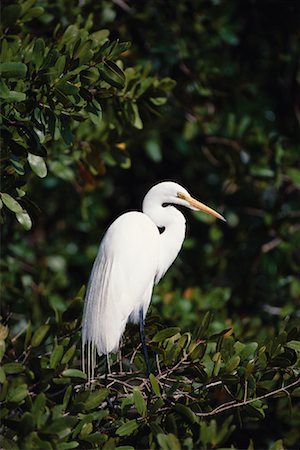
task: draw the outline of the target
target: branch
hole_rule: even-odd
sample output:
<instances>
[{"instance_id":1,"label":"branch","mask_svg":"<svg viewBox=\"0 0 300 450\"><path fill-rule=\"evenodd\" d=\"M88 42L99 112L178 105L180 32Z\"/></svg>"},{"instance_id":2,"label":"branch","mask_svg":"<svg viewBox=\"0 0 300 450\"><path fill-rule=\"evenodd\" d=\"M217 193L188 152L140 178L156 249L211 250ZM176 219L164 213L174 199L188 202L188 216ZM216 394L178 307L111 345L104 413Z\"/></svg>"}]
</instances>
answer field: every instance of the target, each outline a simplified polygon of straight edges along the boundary
<instances>
[{"instance_id":1,"label":"branch","mask_svg":"<svg viewBox=\"0 0 300 450\"><path fill-rule=\"evenodd\" d=\"M297 385L300 384L300 378L299 378L295 381L294 381L288 385L282 387L263 395L247 400L245 400L241 402L237 402L231 401L212 410L213 411L202 413L194 413L199 417L207 417L222 413L222 412L247 405L259 400L262 400L273 396L278 393L283 392L285 392L292 387Z\"/></svg>"}]
</instances>

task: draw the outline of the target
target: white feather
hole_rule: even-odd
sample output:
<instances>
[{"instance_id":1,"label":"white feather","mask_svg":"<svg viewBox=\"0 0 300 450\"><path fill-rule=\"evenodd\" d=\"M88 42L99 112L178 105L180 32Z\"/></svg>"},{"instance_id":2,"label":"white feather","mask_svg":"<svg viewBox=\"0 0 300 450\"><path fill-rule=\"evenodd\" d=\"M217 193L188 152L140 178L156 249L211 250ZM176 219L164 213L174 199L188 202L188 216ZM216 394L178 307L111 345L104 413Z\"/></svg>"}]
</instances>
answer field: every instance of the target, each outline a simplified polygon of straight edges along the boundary
<instances>
[{"instance_id":1,"label":"white feather","mask_svg":"<svg viewBox=\"0 0 300 450\"><path fill-rule=\"evenodd\" d=\"M135 322L139 321L139 315L141 308L145 317L151 298L154 283L158 283L175 259L182 245L185 234L185 218L179 211L169 204L181 205L194 210L199 209L222 219L219 214L192 198L183 187L173 182L164 182L156 185L148 192L143 201L143 212L130 212L122 215L114 221L107 231L101 243L92 271L88 285L83 316L82 344L83 348L83 366L85 358L84 351L87 344L87 371L89 380L93 377L96 355L108 354L118 350L121 338L128 320ZM165 227L164 233L160 234L158 227Z\"/></svg>"}]
</instances>

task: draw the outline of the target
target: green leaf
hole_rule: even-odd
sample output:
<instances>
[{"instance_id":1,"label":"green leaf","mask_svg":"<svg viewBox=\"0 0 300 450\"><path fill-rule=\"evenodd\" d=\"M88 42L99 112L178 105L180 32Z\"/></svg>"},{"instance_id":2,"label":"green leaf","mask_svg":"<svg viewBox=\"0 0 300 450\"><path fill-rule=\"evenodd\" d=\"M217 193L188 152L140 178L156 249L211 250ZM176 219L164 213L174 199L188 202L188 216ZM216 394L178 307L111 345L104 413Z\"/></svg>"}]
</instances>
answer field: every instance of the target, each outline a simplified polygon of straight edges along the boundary
<instances>
[{"instance_id":1,"label":"green leaf","mask_svg":"<svg viewBox=\"0 0 300 450\"><path fill-rule=\"evenodd\" d=\"M67 369L62 372L62 376L66 377L86 379L87 377L85 373L78 369Z\"/></svg>"},{"instance_id":2,"label":"green leaf","mask_svg":"<svg viewBox=\"0 0 300 450\"><path fill-rule=\"evenodd\" d=\"M100 30L90 34L90 38L96 45L97 46L101 45L103 42L103 41L107 39L110 33L111 32L107 29L103 29L101 30Z\"/></svg>"},{"instance_id":3,"label":"green leaf","mask_svg":"<svg viewBox=\"0 0 300 450\"><path fill-rule=\"evenodd\" d=\"M152 373L149 375L149 379L153 390L155 394L156 395L160 397L161 395L160 388L158 383L154 375Z\"/></svg>"},{"instance_id":4,"label":"green leaf","mask_svg":"<svg viewBox=\"0 0 300 450\"><path fill-rule=\"evenodd\" d=\"M160 144L158 140L159 139L151 138L145 142L145 149L147 154L151 160L157 163L160 163L162 160L162 154Z\"/></svg>"},{"instance_id":5,"label":"green leaf","mask_svg":"<svg viewBox=\"0 0 300 450\"><path fill-rule=\"evenodd\" d=\"M181 450L181 446L179 441L177 437L173 434L172 433L168 433L167 435L163 433L158 433L156 437L161 450Z\"/></svg>"},{"instance_id":6,"label":"green leaf","mask_svg":"<svg viewBox=\"0 0 300 450\"><path fill-rule=\"evenodd\" d=\"M197 421L197 417L193 411L188 407L182 404L178 403L174 406L174 410L179 413L186 417L189 421L189 422L194 423Z\"/></svg>"},{"instance_id":7,"label":"green leaf","mask_svg":"<svg viewBox=\"0 0 300 450\"><path fill-rule=\"evenodd\" d=\"M44 324L37 329L33 335L31 342L32 347L38 347L42 342L45 338L50 328L50 325L48 324Z\"/></svg>"},{"instance_id":8,"label":"green leaf","mask_svg":"<svg viewBox=\"0 0 300 450\"><path fill-rule=\"evenodd\" d=\"M88 435L92 433L93 429L93 425L92 422L86 422L88 423L84 423L81 429L79 436L82 440L83 439L88 436Z\"/></svg>"},{"instance_id":9,"label":"green leaf","mask_svg":"<svg viewBox=\"0 0 300 450\"><path fill-rule=\"evenodd\" d=\"M271 450L285 450L285 448L283 444L283 440L282 439L278 439L280 440L275 441L271 447L268 448Z\"/></svg>"},{"instance_id":10,"label":"green leaf","mask_svg":"<svg viewBox=\"0 0 300 450\"><path fill-rule=\"evenodd\" d=\"M291 395L296 397L300 397L300 387L296 387L291 393Z\"/></svg>"},{"instance_id":11,"label":"green leaf","mask_svg":"<svg viewBox=\"0 0 300 450\"><path fill-rule=\"evenodd\" d=\"M300 341L292 340L290 341L285 345L288 347L296 351L296 352L300 352Z\"/></svg>"},{"instance_id":12,"label":"green leaf","mask_svg":"<svg viewBox=\"0 0 300 450\"><path fill-rule=\"evenodd\" d=\"M132 103L132 108L134 113L134 117L133 126L138 129L143 129L143 123L140 116L138 107L136 103Z\"/></svg>"},{"instance_id":13,"label":"green leaf","mask_svg":"<svg viewBox=\"0 0 300 450\"><path fill-rule=\"evenodd\" d=\"M63 410L67 410L66 409L69 403L70 399L72 395L73 390L72 385L69 385L64 395L62 404L63 406Z\"/></svg>"},{"instance_id":14,"label":"green leaf","mask_svg":"<svg viewBox=\"0 0 300 450\"><path fill-rule=\"evenodd\" d=\"M70 125L70 119L67 117L63 115L61 115L59 121L59 127L61 135L64 141L68 146L72 144L73 140L73 136Z\"/></svg>"},{"instance_id":15,"label":"green leaf","mask_svg":"<svg viewBox=\"0 0 300 450\"><path fill-rule=\"evenodd\" d=\"M24 175L25 173L25 171L23 163L23 159L20 160L18 157L12 154L10 158L10 161L16 172L17 173L20 175Z\"/></svg>"},{"instance_id":16,"label":"green leaf","mask_svg":"<svg viewBox=\"0 0 300 450\"><path fill-rule=\"evenodd\" d=\"M21 78L25 78L27 71L27 67L24 63L18 62L6 62L4 63L0 63L0 75L5 78L12 78L16 79Z\"/></svg>"},{"instance_id":17,"label":"green leaf","mask_svg":"<svg viewBox=\"0 0 300 450\"><path fill-rule=\"evenodd\" d=\"M106 82L115 87L121 89L124 87L125 81L125 75L123 71L113 62L108 60L105 60L99 67L99 71L101 76Z\"/></svg>"},{"instance_id":18,"label":"green leaf","mask_svg":"<svg viewBox=\"0 0 300 450\"><path fill-rule=\"evenodd\" d=\"M36 0L24 0L26 1L22 1L21 8L22 6L22 14L25 14L36 2Z\"/></svg>"},{"instance_id":19,"label":"green leaf","mask_svg":"<svg viewBox=\"0 0 300 450\"><path fill-rule=\"evenodd\" d=\"M78 447L79 445L79 443L75 441L71 441L69 442L63 442L57 443L57 450L70 450Z\"/></svg>"},{"instance_id":20,"label":"green leaf","mask_svg":"<svg viewBox=\"0 0 300 450\"><path fill-rule=\"evenodd\" d=\"M23 16L21 20L24 22L30 21L31 20L40 16L44 13L44 8L36 6L28 10L28 12Z\"/></svg>"},{"instance_id":21,"label":"green leaf","mask_svg":"<svg viewBox=\"0 0 300 450\"><path fill-rule=\"evenodd\" d=\"M95 432L85 437L85 441L91 443L91 444L95 444L98 446L95 448L101 448L109 450L115 450L115 445L106 447L107 446L102 447L104 446L100 445L107 441L107 439L108 439L106 434L102 434L99 432Z\"/></svg>"},{"instance_id":22,"label":"green leaf","mask_svg":"<svg viewBox=\"0 0 300 450\"><path fill-rule=\"evenodd\" d=\"M21 92L13 91L14 90L10 91L9 92L7 95L2 93L1 98L3 98L9 103L15 102L17 103L22 102L26 100L26 94Z\"/></svg>"},{"instance_id":23,"label":"green leaf","mask_svg":"<svg viewBox=\"0 0 300 450\"><path fill-rule=\"evenodd\" d=\"M79 59L79 64L82 65L86 64L92 59L94 54L92 50L90 50L92 45L92 42L89 40L81 44L79 48L74 55L74 59Z\"/></svg>"},{"instance_id":24,"label":"green leaf","mask_svg":"<svg viewBox=\"0 0 300 450\"><path fill-rule=\"evenodd\" d=\"M87 113L88 112L92 122L96 125L100 125L99 124L102 119L102 110L100 104L94 100L93 99L93 104L88 104L86 108ZM95 105L96 102L98 105L98 109Z\"/></svg>"},{"instance_id":25,"label":"green leaf","mask_svg":"<svg viewBox=\"0 0 300 450\"><path fill-rule=\"evenodd\" d=\"M22 432L26 435L33 431L35 427L34 416L33 418L33 414L27 411L22 415L21 419L20 424L22 428Z\"/></svg>"},{"instance_id":26,"label":"green leaf","mask_svg":"<svg viewBox=\"0 0 300 450\"><path fill-rule=\"evenodd\" d=\"M122 425L116 430L116 434L119 436L127 436L131 435L134 431L138 429L139 425L137 421L134 419L132 420L130 420Z\"/></svg>"},{"instance_id":27,"label":"green leaf","mask_svg":"<svg viewBox=\"0 0 300 450\"><path fill-rule=\"evenodd\" d=\"M26 231L30 230L32 226L32 221L27 211L23 210L22 212L16 213L16 217L18 221L23 227Z\"/></svg>"},{"instance_id":28,"label":"green leaf","mask_svg":"<svg viewBox=\"0 0 300 450\"><path fill-rule=\"evenodd\" d=\"M115 59L119 57L120 55L131 47L131 42L125 42L119 43L118 40L113 43L110 51L109 52L109 58L111 59Z\"/></svg>"},{"instance_id":29,"label":"green leaf","mask_svg":"<svg viewBox=\"0 0 300 450\"><path fill-rule=\"evenodd\" d=\"M66 364L71 360L75 353L76 349L76 345L74 344L69 348L63 356L62 360L61 361L62 364Z\"/></svg>"},{"instance_id":30,"label":"green leaf","mask_svg":"<svg viewBox=\"0 0 300 450\"><path fill-rule=\"evenodd\" d=\"M33 171L38 177L43 178L47 176L47 168L46 164L44 160L41 156L35 155L31 153L28 153L28 157L27 158L30 166Z\"/></svg>"},{"instance_id":31,"label":"green leaf","mask_svg":"<svg viewBox=\"0 0 300 450\"><path fill-rule=\"evenodd\" d=\"M126 446L118 446L114 449L117 450L135 450L135 448L129 445L124 445Z\"/></svg>"},{"instance_id":32,"label":"green leaf","mask_svg":"<svg viewBox=\"0 0 300 450\"><path fill-rule=\"evenodd\" d=\"M57 378L59 377L55 377L52 379L53 383L60 385L66 385L71 383L71 378L67 377L63 377Z\"/></svg>"},{"instance_id":33,"label":"green leaf","mask_svg":"<svg viewBox=\"0 0 300 450\"><path fill-rule=\"evenodd\" d=\"M2 384L4 383L6 379L6 375L4 369L3 371L3 367L0 367L0 383Z\"/></svg>"},{"instance_id":34,"label":"green leaf","mask_svg":"<svg viewBox=\"0 0 300 450\"><path fill-rule=\"evenodd\" d=\"M154 98L150 98L150 101L156 106L160 106L166 103L167 102L167 98L165 97L156 97Z\"/></svg>"},{"instance_id":35,"label":"green leaf","mask_svg":"<svg viewBox=\"0 0 300 450\"><path fill-rule=\"evenodd\" d=\"M140 390L138 389L134 389L133 392L133 400L137 410L140 415L143 416L146 414L147 407L146 402Z\"/></svg>"},{"instance_id":36,"label":"green leaf","mask_svg":"<svg viewBox=\"0 0 300 450\"><path fill-rule=\"evenodd\" d=\"M200 339L202 340L206 338L207 336L210 323L212 316L211 312L209 311L207 312L206 312L199 327L197 328L196 329L194 336L196 340Z\"/></svg>"},{"instance_id":37,"label":"green leaf","mask_svg":"<svg viewBox=\"0 0 300 450\"><path fill-rule=\"evenodd\" d=\"M300 189L300 178L299 169L295 167L291 167L287 169L286 172L288 176L296 187L299 189Z\"/></svg>"},{"instance_id":38,"label":"green leaf","mask_svg":"<svg viewBox=\"0 0 300 450\"><path fill-rule=\"evenodd\" d=\"M258 347L258 343L256 342L251 342L246 344L244 349L240 352L241 359L254 358L255 354L256 351Z\"/></svg>"},{"instance_id":39,"label":"green leaf","mask_svg":"<svg viewBox=\"0 0 300 450\"><path fill-rule=\"evenodd\" d=\"M55 69L56 75L58 79L64 71L66 64L66 57L65 55L61 55L57 60L54 67Z\"/></svg>"},{"instance_id":40,"label":"green leaf","mask_svg":"<svg viewBox=\"0 0 300 450\"><path fill-rule=\"evenodd\" d=\"M9 97L10 93L10 91L7 85L2 78L1 80L0 78L0 98L5 99L7 99Z\"/></svg>"},{"instance_id":41,"label":"green leaf","mask_svg":"<svg viewBox=\"0 0 300 450\"><path fill-rule=\"evenodd\" d=\"M169 338L175 335L180 332L180 328L178 327L171 327L161 330L155 334L152 340L154 342L161 342L168 338Z\"/></svg>"},{"instance_id":42,"label":"green leaf","mask_svg":"<svg viewBox=\"0 0 300 450\"><path fill-rule=\"evenodd\" d=\"M33 125L30 121L25 127L25 125L21 125L18 130L18 132L21 137L26 139L28 147L30 148L30 153L31 153L38 156L46 157L47 155L47 151L45 147L41 144L40 139L38 135L33 129Z\"/></svg>"},{"instance_id":43,"label":"green leaf","mask_svg":"<svg viewBox=\"0 0 300 450\"><path fill-rule=\"evenodd\" d=\"M27 384L21 384L15 388L9 390L8 392L7 399L9 402L20 403L27 397L28 393L28 391Z\"/></svg>"},{"instance_id":44,"label":"green leaf","mask_svg":"<svg viewBox=\"0 0 300 450\"><path fill-rule=\"evenodd\" d=\"M61 360L63 353L64 349L63 345L57 345L52 352L50 356L50 368L56 368L58 364Z\"/></svg>"},{"instance_id":45,"label":"green leaf","mask_svg":"<svg viewBox=\"0 0 300 450\"><path fill-rule=\"evenodd\" d=\"M106 398L109 392L108 389L99 389L99 390L95 392L91 392L88 398L84 403L84 407L86 411L87 410L93 409L99 406Z\"/></svg>"},{"instance_id":46,"label":"green leaf","mask_svg":"<svg viewBox=\"0 0 300 450\"><path fill-rule=\"evenodd\" d=\"M24 371L24 367L21 363L13 362L11 363L7 363L2 366L6 374L13 374L20 373Z\"/></svg>"},{"instance_id":47,"label":"green leaf","mask_svg":"<svg viewBox=\"0 0 300 450\"><path fill-rule=\"evenodd\" d=\"M240 356L236 355L230 358L226 366L226 370L227 372L231 372L235 370L238 366L240 362L241 359Z\"/></svg>"},{"instance_id":48,"label":"green leaf","mask_svg":"<svg viewBox=\"0 0 300 450\"><path fill-rule=\"evenodd\" d=\"M65 417L60 417L51 422L48 426L42 429L41 432L44 434L51 434L58 435L60 432L65 431L69 429L70 430L68 434L72 433L71 432L71 429L75 424L78 420L74 417L68 416L63 416Z\"/></svg>"},{"instance_id":49,"label":"green leaf","mask_svg":"<svg viewBox=\"0 0 300 450\"><path fill-rule=\"evenodd\" d=\"M46 397L44 393L39 393L35 399L33 403L33 405L31 411L35 419L35 422L38 427L40 427L42 423L42 420L41 420L43 416L45 407L46 405Z\"/></svg>"},{"instance_id":50,"label":"green leaf","mask_svg":"<svg viewBox=\"0 0 300 450\"><path fill-rule=\"evenodd\" d=\"M48 450L53 450L51 443L41 439L40 440L39 434L38 436L37 432L33 432L31 433L25 437L24 444L24 448L29 449Z\"/></svg>"},{"instance_id":51,"label":"green leaf","mask_svg":"<svg viewBox=\"0 0 300 450\"><path fill-rule=\"evenodd\" d=\"M56 85L56 89L60 91L65 95L76 95L79 91L78 87L77 87L68 81L61 81Z\"/></svg>"},{"instance_id":52,"label":"green leaf","mask_svg":"<svg viewBox=\"0 0 300 450\"><path fill-rule=\"evenodd\" d=\"M22 11L21 6L18 4L11 4L13 5L9 5L2 9L1 16L2 25L4 28L13 26L16 22L20 15Z\"/></svg>"},{"instance_id":53,"label":"green leaf","mask_svg":"<svg viewBox=\"0 0 300 450\"><path fill-rule=\"evenodd\" d=\"M42 38L38 38L35 42L33 49L32 58L33 63L37 70L38 69L42 66L44 60L45 52L45 43L43 39Z\"/></svg>"},{"instance_id":54,"label":"green leaf","mask_svg":"<svg viewBox=\"0 0 300 450\"><path fill-rule=\"evenodd\" d=\"M8 326L1 324L0 325L0 340L5 340L7 337L9 333L9 329Z\"/></svg>"},{"instance_id":55,"label":"green leaf","mask_svg":"<svg viewBox=\"0 0 300 450\"><path fill-rule=\"evenodd\" d=\"M23 210L23 209L19 203L12 197L9 194L5 193L1 193L1 198L6 207L12 211L13 212L17 213L21 213Z\"/></svg>"},{"instance_id":56,"label":"green leaf","mask_svg":"<svg viewBox=\"0 0 300 450\"><path fill-rule=\"evenodd\" d=\"M6 347L5 342L4 340L0 339L0 361L2 361L3 355L4 357Z\"/></svg>"}]
</instances>

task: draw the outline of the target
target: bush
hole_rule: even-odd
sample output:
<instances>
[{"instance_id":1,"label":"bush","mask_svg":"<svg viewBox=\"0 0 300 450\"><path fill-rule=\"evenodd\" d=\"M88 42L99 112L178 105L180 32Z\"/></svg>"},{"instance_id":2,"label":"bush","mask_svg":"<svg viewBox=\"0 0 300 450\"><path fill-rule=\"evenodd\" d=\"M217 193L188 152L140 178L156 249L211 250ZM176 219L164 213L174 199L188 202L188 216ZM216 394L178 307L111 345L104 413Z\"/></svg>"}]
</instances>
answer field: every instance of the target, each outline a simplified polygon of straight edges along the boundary
<instances>
[{"instance_id":1,"label":"bush","mask_svg":"<svg viewBox=\"0 0 300 450\"><path fill-rule=\"evenodd\" d=\"M275 405L266 401L271 397L278 398L277 414L281 421L281 431L287 443L294 444L299 436L299 430L294 429L286 412L290 401L299 395L299 369L300 357L299 332L289 324L282 328L278 336L258 336L258 339L241 342L231 327L212 334L210 325L211 315L208 311L193 334L181 331L179 327L164 327L152 317L147 327L152 362L153 374L146 378L143 358L138 340L131 340L123 347L122 368L118 361L113 361L111 374L98 376L91 388L86 388L86 375L80 368L80 328L82 301L82 291L71 303L64 313L42 325L33 333L30 322L19 336L8 337L8 327L0 326L2 356L6 350L7 358L2 366L0 374L3 387L1 395L2 409L2 447L7 448L44 448L48 449L89 448L117 448L125 446L129 448L213 448L234 443L237 447L248 446L251 435L239 436L236 432L238 416L246 428L259 431L259 423L271 414ZM100 373L105 371L105 361L101 358ZM273 449L282 448L282 441L278 440ZM295 425L299 419L299 412L293 418Z\"/></svg>"}]
</instances>

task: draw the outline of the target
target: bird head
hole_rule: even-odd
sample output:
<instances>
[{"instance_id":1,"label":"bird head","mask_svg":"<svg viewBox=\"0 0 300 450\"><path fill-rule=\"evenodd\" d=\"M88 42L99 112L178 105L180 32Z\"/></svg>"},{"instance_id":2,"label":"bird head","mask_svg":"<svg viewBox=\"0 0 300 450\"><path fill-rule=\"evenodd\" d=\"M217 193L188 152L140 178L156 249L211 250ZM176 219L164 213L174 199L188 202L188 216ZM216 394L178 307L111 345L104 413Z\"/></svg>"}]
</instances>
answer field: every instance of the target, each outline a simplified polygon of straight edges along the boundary
<instances>
[{"instance_id":1,"label":"bird head","mask_svg":"<svg viewBox=\"0 0 300 450\"><path fill-rule=\"evenodd\" d=\"M154 198L158 201L163 205L177 205L186 207L192 210L204 212L222 220L226 221L224 217L216 211L192 197L187 190L177 183L169 181L159 183L151 188L146 197L154 199Z\"/></svg>"}]
</instances>

